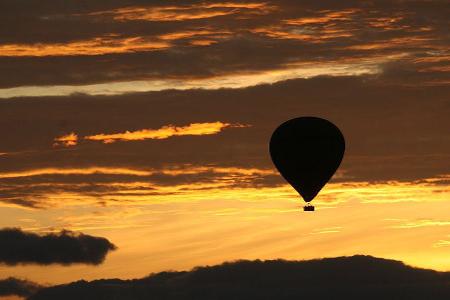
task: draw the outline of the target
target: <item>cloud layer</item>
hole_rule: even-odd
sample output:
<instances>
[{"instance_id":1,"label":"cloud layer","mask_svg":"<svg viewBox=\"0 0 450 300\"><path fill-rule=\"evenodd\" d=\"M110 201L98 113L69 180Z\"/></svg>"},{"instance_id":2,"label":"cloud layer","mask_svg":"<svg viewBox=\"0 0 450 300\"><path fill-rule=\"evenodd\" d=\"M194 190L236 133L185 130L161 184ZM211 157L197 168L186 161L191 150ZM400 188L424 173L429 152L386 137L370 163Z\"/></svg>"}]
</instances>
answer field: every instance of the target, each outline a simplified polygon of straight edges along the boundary
<instances>
[{"instance_id":1,"label":"cloud layer","mask_svg":"<svg viewBox=\"0 0 450 300\"><path fill-rule=\"evenodd\" d=\"M436 84L448 82L448 22L446 1L379 1L363 2L354 0L337 3L330 1L304 1L300 3L290 0L260 2L234 1L221 2L211 1L156 1L124 0L107 2L93 1L81 5L76 1L69 1L63 6L47 1L28 1L25 9L12 0L2 1L2 12L0 16L0 65L0 87L71 85L137 81L135 80L208 79L225 75L231 79L242 74L287 69L297 64L317 65L327 63L360 65L368 62L407 61L413 69L430 75L428 82ZM0 89L0 95L7 92ZM183 86L189 85L183 80ZM172 83L169 88L177 85Z\"/></svg>"},{"instance_id":2,"label":"cloud layer","mask_svg":"<svg viewBox=\"0 0 450 300\"><path fill-rule=\"evenodd\" d=\"M46 195L68 192L90 192L98 196L108 189L111 193L118 190L112 184L139 184L143 182L151 188L141 192L156 193L155 186L222 183L230 187L225 170L230 168L268 170L274 170L266 147L274 128L286 120L298 116L313 115L329 119L343 131L348 147L339 175L334 178L334 182L367 182L372 183L394 181L444 185L448 182L445 175L450 173L450 143L448 135L450 109L448 96L449 88L423 85L412 87L390 82L389 72L377 77L325 77L297 80L236 90L227 89L212 91L196 90L130 94L119 96L86 96L23 98L19 100L5 100L0 103L1 119L0 135L5 137L0 148L1 155L0 186L3 203L47 208ZM260 186L275 187L285 183L280 176L257 171L252 178L231 172L233 186ZM193 135L189 124L202 124L198 135ZM222 168L222 172L209 172L203 167ZM105 144L104 141L133 140L133 143L121 142ZM83 137L95 137L103 142L85 141ZM63 146L79 144L75 147L51 147L55 142ZM165 139L157 138L168 133L174 137ZM165 171L178 168L178 175ZM225 124L246 124L251 126L227 126ZM180 124L174 127L164 127L168 124ZM25 120L16 116L28 116Z\"/></svg>"}]
</instances>

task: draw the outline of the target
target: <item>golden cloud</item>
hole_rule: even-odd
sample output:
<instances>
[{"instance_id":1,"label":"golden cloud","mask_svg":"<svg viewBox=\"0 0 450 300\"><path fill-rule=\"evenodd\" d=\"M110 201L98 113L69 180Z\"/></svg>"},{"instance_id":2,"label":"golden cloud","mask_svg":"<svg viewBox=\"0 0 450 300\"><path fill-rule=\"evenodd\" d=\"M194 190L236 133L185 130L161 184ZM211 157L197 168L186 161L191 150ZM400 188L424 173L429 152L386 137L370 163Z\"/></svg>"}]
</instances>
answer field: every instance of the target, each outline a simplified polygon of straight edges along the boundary
<instances>
[{"instance_id":1,"label":"golden cloud","mask_svg":"<svg viewBox=\"0 0 450 300\"><path fill-rule=\"evenodd\" d=\"M410 36L412 37L407 37L395 38L387 40L370 43L356 45L348 46L343 49L360 50L372 50L389 49L407 47L405 46L413 47L411 46L418 47L423 46L428 48L427 42L431 41L431 38L416 36Z\"/></svg>"},{"instance_id":2,"label":"golden cloud","mask_svg":"<svg viewBox=\"0 0 450 300\"><path fill-rule=\"evenodd\" d=\"M384 29L385 30L391 30L406 29L410 27L411 26L401 25L397 24L403 20L404 20L404 16L395 16L391 17L382 17L369 19L368 23L371 27Z\"/></svg>"},{"instance_id":3,"label":"golden cloud","mask_svg":"<svg viewBox=\"0 0 450 300\"><path fill-rule=\"evenodd\" d=\"M191 45L198 46L209 46L218 42L214 40L205 39L201 39L199 40L194 40L190 42Z\"/></svg>"},{"instance_id":4,"label":"golden cloud","mask_svg":"<svg viewBox=\"0 0 450 300\"><path fill-rule=\"evenodd\" d=\"M347 30L331 29L319 29L307 31L292 30L278 26L274 26L272 27L265 27L257 28L250 30L252 33L261 34L268 37L278 39L290 39L306 41L316 43L324 42L331 39L349 37L354 35Z\"/></svg>"},{"instance_id":5,"label":"golden cloud","mask_svg":"<svg viewBox=\"0 0 450 300\"><path fill-rule=\"evenodd\" d=\"M210 37L223 38L232 35L232 31L220 30L208 30L202 29L204 30L196 30L182 31L169 33L161 35L158 37L160 40L169 41L183 39L198 37L205 37L203 36Z\"/></svg>"},{"instance_id":6,"label":"golden cloud","mask_svg":"<svg viewBox=\"0 0 450 300\"><path fill-rule=\"evenodd\" d=\"M8 172L0 173L0 178L12 178L25 177L45 175L88 175L95 174L124 175L147 176L152 174L152 172L146 171L123 168L96 167L91 167L89 168L47 168L28 170L12 172Z\"/></svg>"},{"instance_id":7,"label":"golden cloud","mask_svg":"<svg viewBox=\"0 0 450 300\"><path fill-rule=\"evenodd\" d=\"M134 141L152 139L166 139L175 136L198 135L209 135L216 134L227 128L238 128L249 127L249 125L233 124L218 122L214 122L210 123L193 123L187 126L179 127L172 125L168 125L158 129L145 129L134 131L127 131L122 133L106 134L100 134L85 136L83 139L95 141L100 141L106 144L121 141Z\"/></svg>"},{"instance_id":8,"label":"golden cloud","mask_svg":"<svg viewBox=\"0 0 450 300\"><path fill-rule=\"evenodd\" d=\"M164 22L173 21L181 21L210 18L241 13L245 10L250 12L252 14L264 14L271 11L275 8L266 4L268 3L241 3L227 2L208 4L199 4L187 6L170 6L148 7L128 7L107 11L92 13L89 15L112 15L113 19L119 21L139 20L152 21L160 21Z\"/></svg>"},{"instance_id":9,"label":"golden cloud","mask_svg":"<svg viewBox=\"0 0 450 300\"><path fill-rule=\"evenodd\" d=\"M149 40L142 37L134 37L120 38L112 36L105 37L99 37L92 39L66 43L53 43L21 44L8 44L0 45L0 56L33 56L37 57L50 56L64 56L87 55L97 55L117 53L122 53L142 51L151 51L169 48L170 44L167 42L160 40Z\"/></svg>"},{"instance_id":10,"label":"golden cloud","mask_svg":"<svg viewBox=\"0 0 450 300\"><path fill-rule=\"evenodd\" d=\"M63 146L67 147L76 146L78 142L78 135L72 132L72 133L58 137L54 139L55 143L52 145L55 147L59 146Z\"/></svg>"},{"instance_id":11,"label":"golden cloud","mask_svg":"<svg viewBox=\"0 0 450 300\"><path fill-rule=\"evenodd\" d=\"M293 188L286 184L278 185L258 186L252 183L265 176L278 175L276 169L241 168L233 167L179 165L181 166L169 166L162 169L139 169L104 167L78 168L69 168L65 169L49 168L0 173L0 178L15 178L48 175L89 175L96 174L137 176L134 181L122 181L121 177L117 177L116 181L108 182L92 182L92 178L86 178L86 182L74 183L67 183L63 176L60 181L54 179L50 182L32 184L32 178L26 181L35 187L40 184L39 190L35 193L25 195L21 198L39 199L39 207L59 207L61 202L67 205L79 205L83 203L119 205L123 203L142 205L156 203L199 201L203 199L214 200L267 201L267 199L282 201L287 201L303 204L302 199ZM404 205L408 203L443 202L447 201L450 190L446 187L425 183L417 184L394 182L372 184L365 182L358 183L336 183L328 184L314 201L314 205L321 209L329 209L344 205L362 204L379 205ZM450 221L434 220L429 219L416 221L410 221L406 219L394 220L397 224L388 228L410 228L440 226L450 226ZM162 183L159 175L178 176L192 175L188 181L181 180L167 184ZM0 191L8 193L16 189L27 189L28 183L17 186L0 187ZM326 227L312 234L334 233L340 229ZM3 206L22 206L14 201L9 202L5 200Z\"/></svg>"},{"instance_id":12,"label":"golden cloud","mask_svg":"<svg viewBox=\"0 0 450 300\"><path fill-rule=\"evenodd\" d=\"M247 168L228 167L206 166L199 166L183 165L176 167L168 167L165 169L146 169L148 170L125 168L101 167L75 168L46 168L27 170L12 172L6 172L0 173L0 178L15 178L36 176L45 175L90 175L95 174L118 175L149 176L155 174L162 174L174 176L181 175L185 175L201 173L211 173L233 175L251 176L254 175L267 175L278 174L275 170L269 169Z\"/></svg>"},{"instance_id":13,"label":"golden cloud","mask_svg":"<svg viewBox=\"0 0 450 300\"><path fill-rule=\"evenodd\" d=\"M330 10L320 12L321 16L309 17L305 17L293 19L284 20L284 23L290 25L301 25L316 24L327 23L333 21L344 21L351 20L353 14L354 15L361 10L355 9L346 9L348 10L336 11L328 11Z\"/></svg>"}]
</instances>

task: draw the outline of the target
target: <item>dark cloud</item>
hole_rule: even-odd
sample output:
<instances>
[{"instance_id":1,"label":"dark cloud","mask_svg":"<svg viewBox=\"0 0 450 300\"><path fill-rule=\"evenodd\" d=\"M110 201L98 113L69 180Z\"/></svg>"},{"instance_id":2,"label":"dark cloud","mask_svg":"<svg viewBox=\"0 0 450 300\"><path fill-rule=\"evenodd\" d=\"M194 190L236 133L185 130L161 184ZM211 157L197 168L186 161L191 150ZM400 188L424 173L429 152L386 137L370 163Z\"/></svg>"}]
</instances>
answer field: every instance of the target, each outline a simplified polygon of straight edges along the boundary
<instances>
[{"instance_id":1,"label":"dark cloud","mask_svg":"<svg viewBox=\"0 0 450 300\"><path fill-rule=\"evenodd\" d=\"M104 238L64 231L57 233L53 233L42 235L29 232L25 232L20 229L14 228L5 228L0 230L0 243L2 246L0 249L0 263L13 266L20 264L36 264L43 265L58 264L67 265L79 263L97 265L102 263L108 253L117 248L110 242Z\"/></svg>"},{"instance_id":2,"label":"dark cloud","mask_svg":"<svg viewBox=\"0 0 450 300\"><path fill-rule=\"evenodd\" d=\"M90 282L80 281L65 285L56 286L41 290L29 300L74 299L170 299L293 299L297 298L332 299L446 299L450 298L449 273L441 273L430 270L412 268L397 261L376 258L368 256L354 256L307 261L242 261L207 267L200 267L188 272L165 272L152 275L146 278L134 280L105 279Z\"/></svg>"},{"instance_id":3,"label":"dark cloud","mask_svg":"<svg viewBox=\"0 0 450 300\"><path fill-rule=\"evenodd\" d=\"M14 278L10 277L5 279L0 280L0 296L14 296L27 297L35 293L40 289L44 287L33 282L26 280Z\"/></svg>"}]
</instances>

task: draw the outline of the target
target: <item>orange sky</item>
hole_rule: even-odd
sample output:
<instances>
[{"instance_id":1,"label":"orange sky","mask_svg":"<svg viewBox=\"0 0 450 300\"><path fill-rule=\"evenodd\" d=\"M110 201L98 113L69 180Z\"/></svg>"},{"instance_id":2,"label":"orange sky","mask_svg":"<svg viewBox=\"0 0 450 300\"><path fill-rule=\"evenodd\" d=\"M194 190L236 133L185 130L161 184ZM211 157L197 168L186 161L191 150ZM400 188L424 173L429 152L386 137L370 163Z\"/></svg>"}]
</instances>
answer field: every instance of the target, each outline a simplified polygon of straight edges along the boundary
<instances>
[{"instance_id":1,"label":"orange sky","mask_svg":"<svg viewBox=\"0 0 450 300\"><path fill-rule=\"evenodd\" d=\"M426 184L402 184L393 182L388 184L368 184L364 183L351 185L333 184L328 186L314 202L318 210L314 213L302 212L302 203L291 187L237 189L217 188L207 192L193 190L176 196L149 196L137 194L133 197L126 197L133 202L113 204L103 208L97 207L88 199L82 200L83 195L51 195L50 197L66 199L65 205L39 212L12 207L1 208L3 218L0 225L7 226L15 225L31 231L44 232L63 228L105 237L115 242L119 249L111 254L102 266L32 266L2 267L0 272L4 275L24 277L43 283L61 283L80 279L97 279L107 277L134 278L169 269L183 270L199 265L219 263L226 260L247 259L269 259L273 258L300 259L346 255L353 253L363 253L381 257L400 259L412 265L450 271L450 261L448 257L449 225L448 215L450 190L447 186L437 187Z\"/></svg>"},{"instance_id":2,"label":"orange sky","mask_svg":"<svg viewBox=\"0 0 450 300\"><path fill-rule=\"evenodd\" d=\"M24 8L7 2L8 11L0 11L0 159L0 228L15 227L38 234L67 230L106 238L117 246L101 265L0 265L0 279L12 276L47 284L106 278L137 278L162 270L180 270L237 259L303 259L361 254L401 260L414 266L450 271L450 155L448 18L444 1L393 1L389 4L359 1L307 1L295 4L287 0L258 2L240 1L194 1L153 4L89 1L82 7L73 0L60 7L32 0ZM329 119L343 131L347 147L343 165L314 201L317 209L314 213L302 212L303 201L275 170L268 153L269 136L278 125L291 118L310 115Z\"/></svg>"}]
</instances>

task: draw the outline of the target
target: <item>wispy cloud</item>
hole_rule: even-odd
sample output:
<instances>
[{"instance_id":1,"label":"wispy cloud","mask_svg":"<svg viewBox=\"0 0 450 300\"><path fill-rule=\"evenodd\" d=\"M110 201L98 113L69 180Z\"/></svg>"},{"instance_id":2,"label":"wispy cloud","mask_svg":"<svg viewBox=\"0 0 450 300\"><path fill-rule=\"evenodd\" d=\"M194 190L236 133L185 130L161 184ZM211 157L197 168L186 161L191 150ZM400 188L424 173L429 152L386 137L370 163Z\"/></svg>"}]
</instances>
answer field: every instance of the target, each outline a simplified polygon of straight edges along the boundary
<instances>
[{"instance_id":1,"label":"wispy cloud","mask_svg":"<svg viewBox=\"0 0 450 300\"><path fill-rule=\"evenodd\" d=\"M107 54L122 53L142 51L150 51L164 49L170 47L169 43L162 40L148 39L141 37L132 37L122 38L109 36L111 37L100 37L89 40L87 40L65 43L53 43L21 44L6 44L0 45L0 56L34 56L38 57L51 56L72 56L85 55L89 56Z\"/></svg>"},{"instance_id":2,"label":"wispy cloud","mask_svg":"<svg viewBox=\"0 0 450 300\"><path fill-rule=\"evenodd\" d=\"M26 177L46 175L52 174L53 175L80 175L103 174L107 174L111 175L118 174L126 175L143 176L147 176L153 173L146 171L121 168L97 167L92 167L90 168L68 168L64 169L52 168L47 168L31 170L20 171L14 172L8 172L0 173L0 178L13 178Z\"/></svg>"},{"instance_id":3,"label":"wispy cloud","mask_svg":"<svg viewBox=\"0 0 450 300\"><path fill-rule=\"evenodd\" d=\"M310 1L297 5L285 1L241 3L242 1L174 3L161 2L144 5L130 1L126 7L120 7L120 3L95 3L82 8L73 6L53 7L48 3L42 3L40 9L30 9L24 16L24 27L14 27L15 19L8 17L16 7L10 6L0 18L3 22L2 42L0 48L3 69L1 86L7 88L40 86L47 90L46 95L53 95L55 88L65 95L64 89L74 89L73 93L82 92L89 85L111 83L112 89L111 94L117 94L118 85L132 82L136 88L128 91L157 90L156 84L183 89L184 84L170 83L165 79L207 78L215 80L217 76L225 76L278 69L292 69L287 64L291 62L310 62L317 66L332 62L341 62L353 58L371 59L372 55L389 56L401 53L410 53L410 67L423 70L423 64L416 65L412 64L414 58L433 56L437 52L447 50L445 4L441 1L427 1L417 6L401 1L390 3L388 9L385 2L372 3L370 9L361 1L349 2L337 7L328 3ZM24 28L39 28L39 34L31 34ZM424 23L421 17L426 9L429 22ZM436 84L445 84L444 79L432 78ZM96 59L90 56L107 54L108 58ZM443 70L441 65L438 69L428 68L428 72ZM43 69L52 71L40 76ZM54 30L57 25L63 30ZM153 86L144 88L144 83ZM200 86L208 86L207 81ZM26 64L27 72L22 71ZM1 94L8 92L2 89Z\"/></svg>"},{"instance_id":4,"label":"wispy cloud","mask_svg":"<svg viewBox=\"0 0 450 300\"><path fill-rule=\"evenodd\" d=\"M108 11L90 13L91 16L111 16L114 20L121 21L130 21L135 20L157 22L168 22L194 20L201 19L205 19L222 16L237 14L243 14L247 13L252 14L264 14L276 9L264 2L258 3L216 2L218 3L200 3L195 5L177 6L152 6L146 7L140 6L130 7L126 7Z\"/></svg>"},{"instance_id":5,"label":"wispy cloud","mask_svg":"<svg viewBox=\"0 0 450 300\"><path fill-rule=\"evenodd\" d=\"M397 225L391 226L391 228L407 229L414 228L430 227L439 226L450 226L450 221L442 220L422 219L421 220L417 220L407 221Z\"/></svg>"},{"instance_id":6,"label":"wispy cloud","mask_svg":"<svg viewBox=\"0 0 450 300\"><path fill-rule=\"evenodd\" d=\"M10 184L6 185L0 184L1 200L6 206L19 206L27 208L40 208L57 207L62 203L67 206L85 203L99 204L124 202L129 203L147 203L163 201L189 201L189 199L200 199L205 196L205 191L214 191L214 198L243 198L239 194L239 190L249 193L248 197L252 199L265 195L264 181L278 174L274 169L267 169L205 166L170 166L163 169L153 169L145 170L112 168L58 169L53 168L30 170L19 172L0 174L0 179L9 180ZM32 186L28 183L33 180ZM259 183L253 184L254 180Z\"/></svg>"},{"instance_id":7,"label":"wispy cloud","mask_svg":"<svg viewBox=\"0 0 450 300\"><path fill-rule=\"evenodd\" d=\"M435 244L434 242L433 247L437 248L444 247L450 247L450 239L440 239L442 240L438 240Z\"/></svg>"},{"instance_id":8,"label":"wispy cloud","mask_svg":"<svg viewBox=\"0 0 450 300\"><path fill-rule=\"evenodd\" d=\"M57 86L27 86L21 87L0 89L0 98L29 97L56 96L68 96L77 93L92 95L118 95L136 92L146 92L170 90L182 90L197 89L214 90L227 88L232 89L246 88L263 84L271 84L291 79L304 78L309 78L323 75L332 76L355 76L362 75L377 74L381 72L380 66L386 59L373 59L369 61L344 63L312 64L290 65L285 68L256 72L231 74L206 78L192 78L166 79L120 82L113 82L101 84L68 86L69 85Z\"/></svg>"},{"instance_id":9,"label":"wispy cloud","mask_svg":"<svg viewBox=\"0 0 450 300\"><path fill-rule=\"evenodd\" d=\"M254 168L223 167L207 166L187 166L171 167L169 166L164 169L155 169L143 170L122 168L104 167L76 168L48 168L11 172L6 172L0 173L0 178L13 178L28 177L46 175L90 175L94 174L117 175L148 176L155 174L163 174L176 176L177 175L182 175L204 173L210 173L239 174L243 175L264 174L264 175L277 174L275 170L260 169Z\"/></svg>"},{"instance_id":10,"label":"wispy cloud","mask_svg":"<svg viewBox=\"0 0 450 300\"><path fill-rule=\"evenodd\" d=\"M72 133L58 137L54 139L54 143L53 145L54 147L61 146L67 147L76 146L78 142L78 135L72 132Z\"/></svg>"},{"instance_id":11,"label":"wispy cloud","mask_svg":"<svg viewBox=\"0 0 450 300\"><path fill-rule=\"evenodd\" d=\"M249 125L233 124L218 122L213 122L211 123L195 123L185 126L180 126L168 125L158 129L145 129L134 131L127 131L122 133L106 134L100 134L85 136L83 139L95 141L100 141L106 144L121 141L134 141L152 139L166 139L174 136L201 135L209 135L216 134L227 128L240 128L249 127Z\"/></svg>"},{"instance_id":12,"label":"wispy cloud","mask_svg":"<svg viewBox=\"0 0 450 300\"><path fill-rule=\"evenodd\" d=\"M317 234L323 234L338 233L342 231L343 227L338 226L336 227L330 227L314 229L312 232L309 233L314 235Z\"/></svg>"},{"instance_id":13,"label":"wispy cloud","mask_svg":"<svg viewBox=\"0 0 450 300\"><path fill-rule=\"evenodd\" d=\"M361 9L344 9L346 10L334 11L320 11L316 16L308 17L304 17L293 19L284 20L283 23L290 25L302 25L315 24L319 24L338 21L346 21L351 20L352 16L359 12Z\"/></svg>"}]
</instances>

